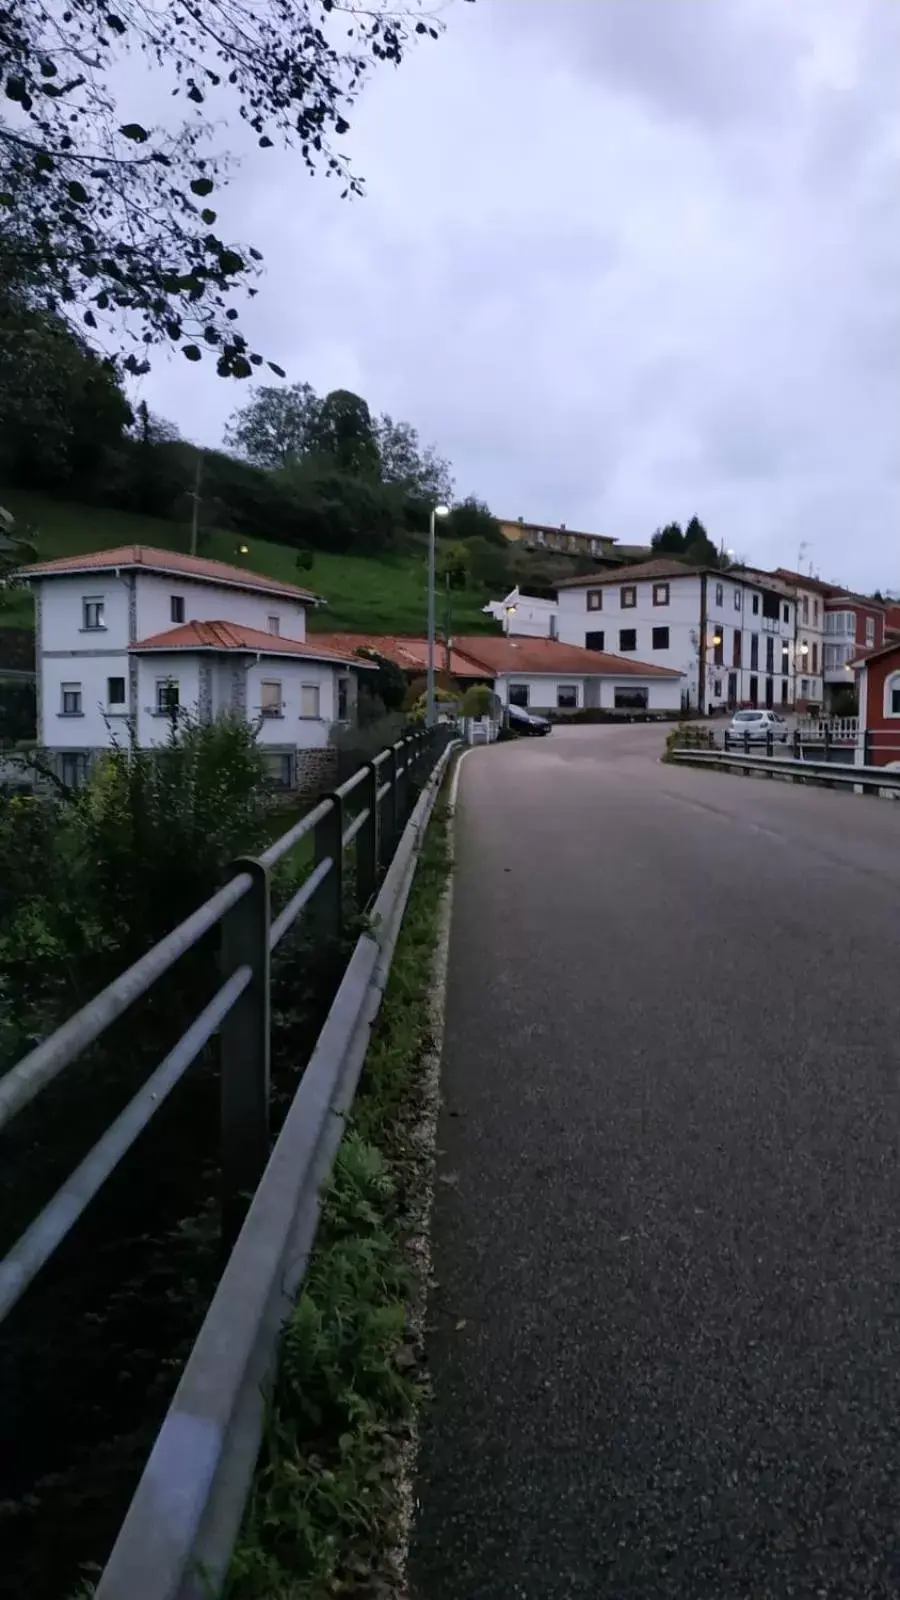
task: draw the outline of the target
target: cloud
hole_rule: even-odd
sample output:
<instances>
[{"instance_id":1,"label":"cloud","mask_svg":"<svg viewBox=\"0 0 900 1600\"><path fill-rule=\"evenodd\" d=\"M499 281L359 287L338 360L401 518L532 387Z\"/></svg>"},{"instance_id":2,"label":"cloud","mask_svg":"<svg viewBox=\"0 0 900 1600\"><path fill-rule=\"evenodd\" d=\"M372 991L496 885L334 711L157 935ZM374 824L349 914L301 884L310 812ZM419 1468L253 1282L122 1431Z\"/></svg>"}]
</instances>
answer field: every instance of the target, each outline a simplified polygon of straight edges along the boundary
<instances>
[{"instance_id":1,"label":"cloud","mask_svg":"<svg viewBox=\"0 0 900 1600\"><path fill-rule=\"evenodd\" d=\"M459 491L481 493L498 512L599 530L635 542L669 519L701 514L715 536L760 563L791 562L802 539L819 567L856 585L900 584L894 545L900 510L900 123L894 97L900 58L900 9L875 0L728 0L484 0L446 8L446 37L416 50L397 72L376 72L354 117L348 147L368 186L365 200L342 203L334 185L309 178L289 153L249 155L219 212L226 226L265 250L266 274L245 318L248 336L299 380L361 391L372 406L409 419L453 459ZM248 393L172 356L143 383L148 403L205 442L218 443L226 416Z\"/></svg>"}]
</instances>

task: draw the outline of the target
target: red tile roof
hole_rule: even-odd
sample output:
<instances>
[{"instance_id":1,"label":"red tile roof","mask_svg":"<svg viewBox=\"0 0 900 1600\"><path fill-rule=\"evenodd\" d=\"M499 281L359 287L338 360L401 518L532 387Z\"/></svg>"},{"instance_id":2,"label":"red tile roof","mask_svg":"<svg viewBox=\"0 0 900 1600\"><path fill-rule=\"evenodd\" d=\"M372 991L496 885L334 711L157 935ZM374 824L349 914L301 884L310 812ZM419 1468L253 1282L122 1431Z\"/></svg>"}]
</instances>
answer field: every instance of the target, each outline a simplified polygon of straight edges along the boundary
<instances>
[{"instance_id":1,"label":"red tile roof","mask_svg":"<svg viewBox=\"0 0 900 1600\"><path fill-rule=\"evenodd\" d=\"M26 579L72 574L86 571L129 570L136 568L240 588L313 603L318 597L300 587L227 563L177 552L140 545L128 545L35 563L19 569Z\"/></svg>"},{"instance_id":2,"label":"red tile roof","mask_svg":"<svg viewBox=\"0 0 900 1600\"><path fill-rule=\"evenodd\" d=\"M333 661L367 669L364 661L320 645L314 640L300 641L226 621L194 621L141 640L130 647L134 652L153 651L192 650L233 651L258 653L270 656L295 656L312 660Z\"/></svg>"},{"instance_id":3,"label":"red tile roof","mask_svg":"<svg viewBox=\"0 0 900 1600\"><path fill-rule=\"evenodd\" d=\"M713 572L713 568L690 564L673 557L659 557L642 563L619 567L612 571L604 571L560 580L554 585L557 589L578 587L591 588L603 585L694 577L704 572Z\"/></svg>"},{"instance_id":4,"label":"red tile roof","mask_svg":"<svg viewBox=\"0 0 900 1600\"><path fill-rule=\"evenodd\" d=\"M329 632L314 634L312 638L319 639L331 650L352 656L360 649L370 650L393 662L405 672L419 673L427 671L427 640L423 637L386 636ZM454 640L450 657L450 675L460 678L481 678L484 674L467 657L460 654ZM437 671L446 671L446 654L444 644L439 639L435 646L435 666Z\"/></svg>"},{"instance_id":5,"label":"red tile roof","mask_svg":"<svg viewBox=\"0 0 900 1600\"><path fill-rule=\"evenodd\" d=\"M522 636L464 636L454 638L454 648L469 660L479 663L493 674L519 673L588 676L633 676L676 679L682 676L679 671L612 654L589 650L555 640Z\"/></svg>"}]
</instances>

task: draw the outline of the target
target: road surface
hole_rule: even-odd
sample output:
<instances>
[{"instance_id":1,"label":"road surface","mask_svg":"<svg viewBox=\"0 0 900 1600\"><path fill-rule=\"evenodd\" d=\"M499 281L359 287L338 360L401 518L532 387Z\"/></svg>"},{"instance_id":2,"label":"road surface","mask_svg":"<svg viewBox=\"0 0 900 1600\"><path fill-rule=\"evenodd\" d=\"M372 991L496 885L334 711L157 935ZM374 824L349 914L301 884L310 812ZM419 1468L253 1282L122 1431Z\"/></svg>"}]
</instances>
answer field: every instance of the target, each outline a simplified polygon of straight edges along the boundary
<instances>
[{"instance_id":1,"label":"road surface","mask_svg":"<svg viewBox=\"0 0 900 1600\"><path fill-rule=\"evenodd\" d=\"M429 1355L435 1394L423 1442L411 1576L414 1600L779 1600L900 1596L900 959L900 804L658 764L659 731L638 727L556 729L550 738L473 751L461 775L434 1243Z\"/></svg>"}]
</instances>

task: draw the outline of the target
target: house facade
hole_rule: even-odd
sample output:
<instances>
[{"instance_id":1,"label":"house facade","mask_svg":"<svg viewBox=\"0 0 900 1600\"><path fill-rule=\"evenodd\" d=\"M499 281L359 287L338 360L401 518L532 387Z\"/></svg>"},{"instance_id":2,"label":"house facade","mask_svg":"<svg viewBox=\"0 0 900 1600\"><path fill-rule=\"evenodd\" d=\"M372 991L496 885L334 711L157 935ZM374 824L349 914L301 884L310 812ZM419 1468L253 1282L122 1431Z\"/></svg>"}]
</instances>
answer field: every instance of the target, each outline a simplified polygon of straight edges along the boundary
<instances>
[{"instance_id":1,"label":"house facade","mask_svg":"<svg viewBox=\"0 0 900 1600\"><path fill-rule=\"evenodd\" d=\"M569 529L564 523L557 525L535 524L520 517L514 520L498 519L501 531L508 542L522 544L525 548L579 556L589 556L598 560L606 557L614 561L616 541L614 537Z\"/></svg>"},{"instance_id":2,"label":"house facade","mask_svg":"<svg viewBox=\"0 0 900 1600\"><path fill-rule=\"evenodd\" d=\"M682 699L682 675L669 667L587 650L544 637L486 635L454 636L450 642L438 641L435 648L435 669L455 680L461 690L479 682L491 686L502 705L514 705L540 713L550 712L569 713L590 709L638 713L670 713L679 711ZM420 638L341 634L324 636L330 647L346 651L364 647L393 662L410 676L420 676L427 666L427 640Z\"/></svg>"},{"instance_id":3,"label":"house facade","mask_svg":"<svg viewBox=\"0 0 900 1600\"><path fill-rule=\"evenodd\" d=\"M803 714L813 715L823 707L826 701L825 684L825 601L835 588L815 578L784 568L777 568L774 575L784 583L793 596L795 604L795 641L794 645L796 709Z\"/></svg>"},{"instance_id":4,"label":"house facade","mask_svg":"<svg viewBox=\"0 0 900 1600\"><path fill-rule=\"evenodd\" d=\"M857 763L878 766L900 765L900 639L892 639L854 659L852 663L858 689L859 711L859 732L857 748Z\"/></svg>"},{"instance_id":5,"label":"house facade","mask_svg":"<svg viewBox=\"0 0 900 1600\"><path fill-rule=\"evenodd\" d=\"M359 659L346 659L306 638L306 613L316 598L300 588L223 563L142 546L131 546L35 564L22 571L35 592L38 743L51 755L62 779L75 786L81 780L97 754L112 747L131 728L140 748L165 745L174 719L187 712L203 721L229 710L255 724L273 776L292 786L308 778L316 766L315 753L326 748L331 724L352 718L357 672L373 670Z\"/></svg>"},{"instance_id":6,"label":"house facade","mask_svg":"<svg viewBox=\"0 0 900 1600\"><path fill-rule=\"evenodd\" d=\"M682 681L683 707L713 712L743 706L792 707L795 697L794 651L795 602L787 586L769 575L692 567L671 559L659 559L611 573L565 580L558 585L560 640L586 649L638 658L677 673Z\"/></svg>"},{"instance_id":7,"label":"house facade","mask_svg":"<svg viewBox=\"0 0 900 1600\"><path fill-rule=\"evenodd\" d=\"M825 648L824 671L826 707L831 709L843 690L854 687L854 662L871 650L880 650L886 641L885 627L887 607L883 602L833 589L825 600Z\"/></svg>"}]
</instances>

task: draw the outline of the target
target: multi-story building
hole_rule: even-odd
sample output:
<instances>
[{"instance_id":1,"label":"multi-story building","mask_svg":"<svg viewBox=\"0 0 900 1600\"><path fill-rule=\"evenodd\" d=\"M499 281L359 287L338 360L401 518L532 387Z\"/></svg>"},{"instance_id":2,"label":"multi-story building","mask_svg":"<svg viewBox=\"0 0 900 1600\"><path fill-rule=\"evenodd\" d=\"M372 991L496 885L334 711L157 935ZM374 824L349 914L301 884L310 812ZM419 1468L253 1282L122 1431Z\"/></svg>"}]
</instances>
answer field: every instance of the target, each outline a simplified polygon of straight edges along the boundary
<instances>
[{"instance_id":1,"label":"multi-story building","mask_svg":"<svg viewBox=\"0 0 900 1600\"><path fill-rule=\"evenodd\" d=\"M825 598L825 648L824 655L825 703L829 710L843 689L853 689L855 683L853 662L864 653L884 646L887 606L883 602L833 588Z\"/></svg>"},{"instance_id":2,"label":"multi-story building","mask_svg":"<svg viewBox=\"0 0 900 1600\"><path fill-rule=\"evenodd\" d=\"M796 624L794 648L796 685L796 709L803 713L815 714L825 704L825 602L835 587L809 575L778 567L774 575L787 586L794 597Z\"/></svg>"},{"instance_id":3,"label":"multi-story building","mask_svg":"<svg viewBox=\"0 0 900 1600\"><path fill-rule=\"evenodd\" d=\"M128 546L33 564L21 572L35 591L38 741L52 757L62 781L76 786L96 754L111 747L128 725L140 747L165 745L172 722L187 712L206 722L226 709L258 725L258 737L274 775L288 785L306 781L327 741L332 723L350 718L358 671L373 671L370 663L331 651L306 638L306 613L316 597L295 586L221 562L140 546Z\"/></svg>"},{"instance_id":4,"label":"multi-story building","mask_svg":"<svg viewBox=\"0 0 900 1600\"><path fill-rule=\"evenodd\" d=\"M684 706L714 711L741 706L792 707L794 699L794 649L795 603L788 586L770 575L694 567L667 557L629 568L560 581L558 634L561 641L660 664L683 673Z\"/></svg>"}]
</instances>

